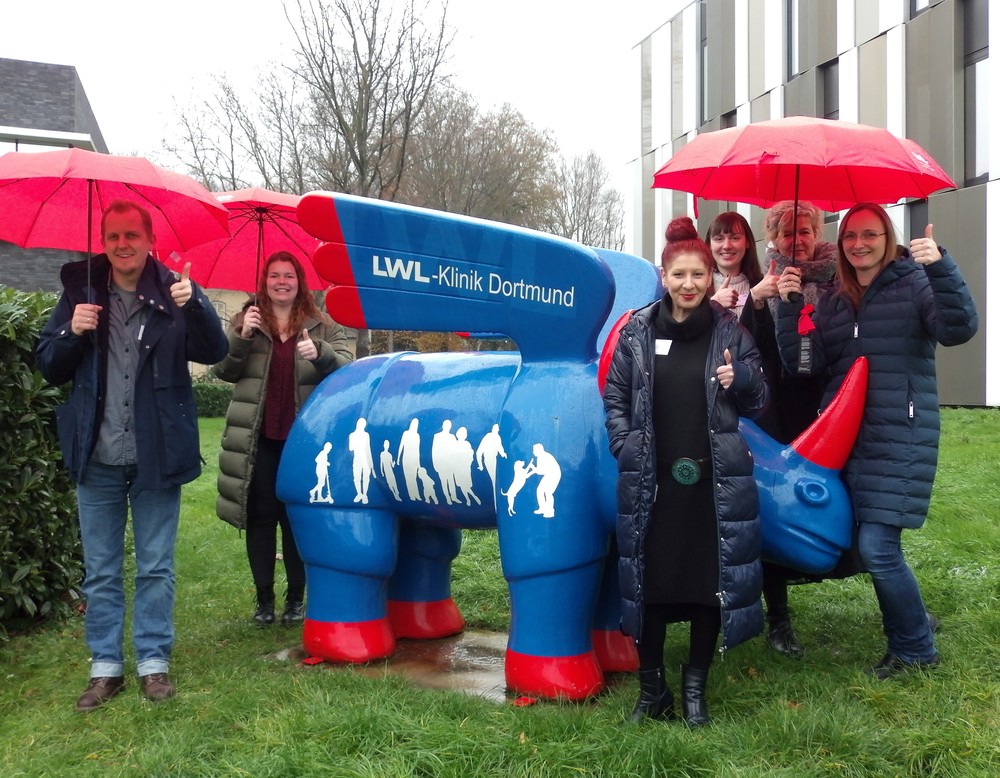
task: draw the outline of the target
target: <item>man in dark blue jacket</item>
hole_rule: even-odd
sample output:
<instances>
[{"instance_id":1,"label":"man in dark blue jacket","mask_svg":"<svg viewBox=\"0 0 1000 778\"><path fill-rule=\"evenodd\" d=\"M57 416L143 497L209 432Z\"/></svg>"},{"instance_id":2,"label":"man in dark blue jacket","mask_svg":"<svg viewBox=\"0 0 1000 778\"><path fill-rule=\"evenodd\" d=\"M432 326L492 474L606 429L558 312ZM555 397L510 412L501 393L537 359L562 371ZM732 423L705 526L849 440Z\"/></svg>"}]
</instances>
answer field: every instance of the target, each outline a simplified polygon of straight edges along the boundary
<instances>
[{"instance_id":1,"label":"man in dark blue jacket","mask_svg":"<svg viewBox=\"0 0 1000 778\"><path fill-rule=\"evenodd\" d=\"M70 400L56 411L63 458L76 484L85 569L86 635L91 654L91 680L75 706L80 712L95 710L124 689L124 651L125 602L123 580L126 521L131 509L136 563L133 617L133 640L140 683L146 699L156 702L172 697L176 691L167 674L173 645L174 553L179 517L181 486L201 474L197 418L188 362L215 363L226 355L228 346L219 318L202 290L189 280L187 266L179 279L149 253L155 239L149 212L132 202L116 201L105 210L101 224L102 255L66 265L61 272L63 292L40 336L36 357L41 374L53 385L73 381Z\"/></svg>"}]
</instances>

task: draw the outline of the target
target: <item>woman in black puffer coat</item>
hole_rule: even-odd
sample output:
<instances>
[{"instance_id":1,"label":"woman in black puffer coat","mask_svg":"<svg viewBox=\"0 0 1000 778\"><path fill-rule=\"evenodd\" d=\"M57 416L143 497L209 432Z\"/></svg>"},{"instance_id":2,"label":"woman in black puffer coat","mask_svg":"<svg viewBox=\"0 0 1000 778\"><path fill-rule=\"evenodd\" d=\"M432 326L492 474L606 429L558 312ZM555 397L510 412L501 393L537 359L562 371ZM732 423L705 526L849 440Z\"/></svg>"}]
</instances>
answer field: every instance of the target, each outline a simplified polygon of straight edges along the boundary
<instances>
[{"instance_id":1,"label":"woman in black puffer coat","mask_svg":"<svg viewBox=\"0 0 1000 778\"><path fill-rule=\"evenodd\" d=\"M901 544L901 529L921 527L926 518L936 467L940 425L936 385L935 346L966 343L978 329L976 307L954 259L934 242L930 224L923 238L911 240L910 251L897 248L893 225L883 207L866 202L849 210L839 227L837 284L819 299L812 319L800 303L787 303L788 294L799 289L800 279L795 267L784 269L778 285L783 302L779 305L777 336L783 362L790 371L797 371L802 336L812 341L811 371L829 371L832 377L822 404L830 402L857 356L867 356L869 367L866 405L859 434L842 476L849 488L858 529L858 552L871 577L882 613L888 652L867 672L882 680L910 667L931 667L940 662L917 582L904 557Z\"/></svg>"},{"instance_id":2,"label":"woman in black puffer coat","mask_svg":"<svg viewBox=\"0 0 1000 778\"><path fill-rule=\"evenodd\" d=\"M723 650L758 634L762 628L760 546L757 491L750 452L738 430L739 415L756 416L765 406L767 391L754 341L733 315L705 297L711 286L711 254L687 217L671 221L662 258L662 275L667 292L661 300L635 312L621 331L607 374L604 401L611 451L619 463L617 531L620 583L623 599L622 630L636 639L640 662L640 697L630 719L673 717L673 698L664 676L663 647L668 622L691 621L689 664L682 667L682 711L689 726L708 724L705 685L721 626Z\"/></svg>"}]
</instances>

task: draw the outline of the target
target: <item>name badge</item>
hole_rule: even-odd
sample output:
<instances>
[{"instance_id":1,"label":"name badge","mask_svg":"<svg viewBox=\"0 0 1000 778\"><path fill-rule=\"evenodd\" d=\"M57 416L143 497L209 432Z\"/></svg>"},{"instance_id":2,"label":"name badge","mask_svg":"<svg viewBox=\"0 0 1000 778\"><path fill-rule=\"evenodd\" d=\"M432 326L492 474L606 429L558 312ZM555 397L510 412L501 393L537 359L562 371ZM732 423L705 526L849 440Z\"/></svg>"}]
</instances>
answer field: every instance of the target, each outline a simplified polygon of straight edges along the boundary
<instances>
[{"instance_id":1,"label":"name badge","mask_svg":"<svg viewBox=\"0 0 1000 778\"><path fill-rule=\"evenodd\" d=\"M655 354L658 356L666 356L669 352L672 342L671 340L663 339L656 339L655 344Z\"/></svg>"},{"instance_id":2,"label":"name badge","mask_svg":"<svg viewBox=\"0 0 1000 778\"><path fill-rule=\"evenodd\" d=\"M749 293L739 294L737 302L738 306L745 306L748 299Z\"/></svg>"}]
</instances>

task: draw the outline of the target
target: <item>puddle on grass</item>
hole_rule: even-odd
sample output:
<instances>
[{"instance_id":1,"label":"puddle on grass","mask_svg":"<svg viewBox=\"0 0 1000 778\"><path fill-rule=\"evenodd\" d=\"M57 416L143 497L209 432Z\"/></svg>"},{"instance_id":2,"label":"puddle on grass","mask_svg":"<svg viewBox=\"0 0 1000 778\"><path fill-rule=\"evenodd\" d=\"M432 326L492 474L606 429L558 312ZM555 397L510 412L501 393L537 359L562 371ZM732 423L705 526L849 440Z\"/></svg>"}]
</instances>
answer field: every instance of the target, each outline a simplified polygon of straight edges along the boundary
<instances>
[{"instance_id":1,"label":"puddle on grass","mask_svg":"<svg viewBox=\"0 0 1000 778\"><path fill-rule=\"evenodd\" d=\"M402 676L415 685L424 688L460 691L500 703L508 702L504 669L504 660L508 637L506 633L467 630L453 637L434 640L398 639L395 653L385 661L357 667L360 672L373 676L382 676L386 671ZM269 655L268 660L300 662L308 657L300 644Z\"/></svg>"}]
</instances>

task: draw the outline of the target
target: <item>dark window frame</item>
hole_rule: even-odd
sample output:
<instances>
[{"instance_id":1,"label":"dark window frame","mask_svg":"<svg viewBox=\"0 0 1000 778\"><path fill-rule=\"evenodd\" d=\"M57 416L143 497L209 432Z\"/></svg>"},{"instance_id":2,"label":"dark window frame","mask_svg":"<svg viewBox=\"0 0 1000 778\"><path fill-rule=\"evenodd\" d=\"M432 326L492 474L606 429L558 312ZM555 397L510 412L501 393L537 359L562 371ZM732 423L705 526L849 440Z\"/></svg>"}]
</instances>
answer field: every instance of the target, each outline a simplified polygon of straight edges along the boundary
<instances>
[{"instance_id":1,"label":"dark window frame","mask_svg":"<svg viewBox=\"0 0 1000 778\"><path fill-rule=\"evenodd\" d=\"M978 137L976 133L976 118L978 103L975 98L977 84L976 75L979 65L989 57L988 34L989 0L962 0L963 20L963 41L964 155L963 164L964 186L972 186L986 183L989 178L989 168L978 174L970 173L974 167L974 157L980 145L986 145L987 139Z\"/></svg>"}]
</instances>

